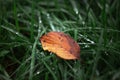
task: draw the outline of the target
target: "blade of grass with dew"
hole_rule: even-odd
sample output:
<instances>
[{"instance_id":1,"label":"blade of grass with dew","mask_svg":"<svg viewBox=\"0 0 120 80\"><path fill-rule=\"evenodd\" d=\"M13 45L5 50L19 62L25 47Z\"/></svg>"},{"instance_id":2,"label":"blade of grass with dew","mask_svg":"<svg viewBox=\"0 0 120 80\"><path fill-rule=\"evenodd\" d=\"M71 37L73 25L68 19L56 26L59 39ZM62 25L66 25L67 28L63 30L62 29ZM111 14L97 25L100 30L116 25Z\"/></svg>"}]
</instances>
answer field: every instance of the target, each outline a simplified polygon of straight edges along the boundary
<instances>
[{"instance_id":1,"label":"blade of grass with dew","mask_svg":"<svg viewBox=\"0 0 120 80\"><path fill-rule=\"evenodd\" d=\"M96 51L96 55L94 59L94 62L92 70L91 76L90 80L93 80L94 79L94 75L96 70L97 64L100 57L100 50L104 47L101 46L103 42L103 38L104 30L101 30L100 38L99 39L99 43L97 45L98 47Z\"/></svg>"},{"instance_id":2,"label":"blade of grass with dew","mask_svg":"<svg viewBox=\"0 0 120 80\"><path fill-rule=\"evenodd\" d=\"M32 80L33 76L34 69L35 61L35 51L37 43L38 40L40 36L40 30L41 32L40 27L40 25L38 29L38 34L33 45L32 54L31 53L31 58L30 71L29 80Z\"/></svg>"}]
</instances>

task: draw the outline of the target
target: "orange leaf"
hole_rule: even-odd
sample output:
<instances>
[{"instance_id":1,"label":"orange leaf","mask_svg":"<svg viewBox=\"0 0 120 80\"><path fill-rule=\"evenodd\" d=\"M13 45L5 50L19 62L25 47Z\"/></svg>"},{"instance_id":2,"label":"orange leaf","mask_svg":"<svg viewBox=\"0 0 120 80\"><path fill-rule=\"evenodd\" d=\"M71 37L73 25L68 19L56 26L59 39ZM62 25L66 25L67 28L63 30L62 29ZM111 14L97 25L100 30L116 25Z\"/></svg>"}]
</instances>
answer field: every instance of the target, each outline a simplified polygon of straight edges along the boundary
<instances>
[{"instance_id":1,"label":"orange leaf","mask_svg":"<svg viewBox=\"0 0 120 80\"><path fill-rule=\"evenodd\" d=\"M58 56L64 59L70 60L73 59L79 59L80 55L80 48L76 41L73 40L70 36L65 34L62 32L57 32L53 31L51 32L50 32L44 35L40 38L41 43L44 50L47 50L54 53Z\"/></svg>"}]
</instances>

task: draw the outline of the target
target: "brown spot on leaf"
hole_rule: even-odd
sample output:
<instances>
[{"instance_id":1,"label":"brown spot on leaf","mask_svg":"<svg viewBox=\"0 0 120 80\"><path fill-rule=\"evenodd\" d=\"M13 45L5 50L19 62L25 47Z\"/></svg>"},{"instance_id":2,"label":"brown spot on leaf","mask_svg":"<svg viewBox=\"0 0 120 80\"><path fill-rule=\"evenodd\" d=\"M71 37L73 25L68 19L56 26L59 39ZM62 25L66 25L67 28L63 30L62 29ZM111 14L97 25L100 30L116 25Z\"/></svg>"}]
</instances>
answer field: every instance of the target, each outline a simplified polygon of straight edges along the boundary
<instances>
[{"instance_id":1,"label":"brown spot on leaf","mask_svg":"<svg viewBox=\"0 0 120 80\"><path fill-rule=\"evenodd\" d=\"M73 51L72 50L69 51L72 55Z\"/></svg>"},{"instance_id":2,"label":"brown spot on leaf","mask_svg":"<svg viewBox=\"0 0 120 80\"><path fill-rule=\"evenodd\" d=\"M46 40L43 40L43 42L46 42Z\"/></svg>"}]
</instances>

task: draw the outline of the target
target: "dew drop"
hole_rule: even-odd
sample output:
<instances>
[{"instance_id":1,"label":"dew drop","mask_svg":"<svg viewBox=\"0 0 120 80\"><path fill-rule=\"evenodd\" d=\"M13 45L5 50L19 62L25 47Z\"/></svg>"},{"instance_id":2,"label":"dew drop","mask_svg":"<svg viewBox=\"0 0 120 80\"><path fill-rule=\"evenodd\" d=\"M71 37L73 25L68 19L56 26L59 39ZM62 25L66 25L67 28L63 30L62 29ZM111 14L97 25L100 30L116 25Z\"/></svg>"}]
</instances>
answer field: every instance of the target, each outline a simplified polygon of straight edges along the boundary
<instances>
[{"instance_id":1,"label":"dew drop","mask_svg":"<svg viewBox=\"0 0 120 80\"><path fill-rule=\"evenodd\" d=\"M36 74L40 74L39 70Z\"/></svg>"}]
</instances>

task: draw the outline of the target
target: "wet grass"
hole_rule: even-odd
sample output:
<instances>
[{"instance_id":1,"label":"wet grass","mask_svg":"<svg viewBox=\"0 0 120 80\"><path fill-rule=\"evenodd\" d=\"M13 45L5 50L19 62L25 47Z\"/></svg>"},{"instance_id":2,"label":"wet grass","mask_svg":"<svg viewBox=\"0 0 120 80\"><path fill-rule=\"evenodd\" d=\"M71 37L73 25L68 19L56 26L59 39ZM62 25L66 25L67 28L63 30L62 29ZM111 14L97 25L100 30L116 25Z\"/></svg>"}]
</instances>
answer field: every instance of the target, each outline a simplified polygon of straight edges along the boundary
<instances>
[{"instance_id":1,"label":"wet grass","mask_svg":"<svg viewBox=\"0 0 120 80\"><path fill-rule=\"evenodd\" d=\"M115 1L110 0L106 1L106 0L97 1L91 0L87 1L65 0L52 0L54 1L46 0L7 0L5 1L1 0L0 3L0 80L119 80L120 78L120 62L119 64L120 58L120 37L119 39L120 31L120 11L119 13L120 5L120 0L113 0ZM64 60L49 52L43 50L39 41L40 36L50 31L61 31L69 35L77 41L81 48L80 55L81 60L72 60L70 61Z\"/></svg>"}]
</instances>

